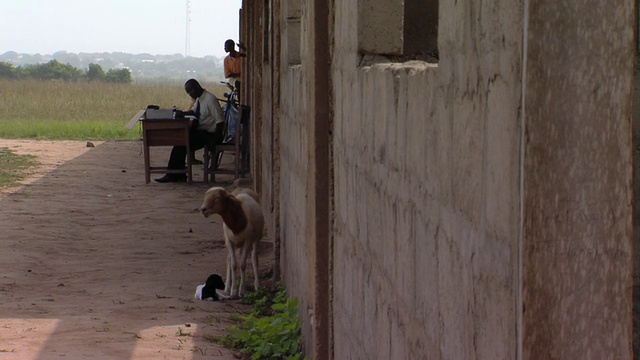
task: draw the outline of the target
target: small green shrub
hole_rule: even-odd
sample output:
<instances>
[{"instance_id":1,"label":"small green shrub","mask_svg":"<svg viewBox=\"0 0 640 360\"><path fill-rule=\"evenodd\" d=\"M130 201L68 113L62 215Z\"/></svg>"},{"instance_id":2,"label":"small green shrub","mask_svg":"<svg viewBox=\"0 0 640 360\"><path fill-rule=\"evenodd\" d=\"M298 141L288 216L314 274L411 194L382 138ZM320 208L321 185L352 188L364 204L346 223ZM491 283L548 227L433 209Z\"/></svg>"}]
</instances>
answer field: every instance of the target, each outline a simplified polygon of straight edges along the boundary
<instances>
[{"instance_id":1,"label":"small green shrub","mask_svg":"<svg viewBox=\"0 0 640 360\"><path fill-rule=\"evenodd\" d=\"M252 313L246 316L241 316L242 323L230 327L230 334L222 338L219 342L251 356L252 360L265 359L286 359L297 360L304 359L300 346L302 338L301 331L301 323L298 317L298 299L289 299L284 288L280 286L275 293L269 293L259 292L245 297L245 301L255 299ZM263 296L258 298L259 294Z\"/></svg>"},{"instance_id":2,"label":"small green shrub","mask_svg":"<svg viewBox=\"0 0 640 360\"><path fill-rule=\"evenodd\" d=\"M279 283L277 283L274 289L264 288L247 294L240 299L241 304L253 305L253 312L258 314L260 316L268 316L273 314L273 310L271 308L274 303L282 302L286 301L286 289Z\"/></svg>"}]
</instances>

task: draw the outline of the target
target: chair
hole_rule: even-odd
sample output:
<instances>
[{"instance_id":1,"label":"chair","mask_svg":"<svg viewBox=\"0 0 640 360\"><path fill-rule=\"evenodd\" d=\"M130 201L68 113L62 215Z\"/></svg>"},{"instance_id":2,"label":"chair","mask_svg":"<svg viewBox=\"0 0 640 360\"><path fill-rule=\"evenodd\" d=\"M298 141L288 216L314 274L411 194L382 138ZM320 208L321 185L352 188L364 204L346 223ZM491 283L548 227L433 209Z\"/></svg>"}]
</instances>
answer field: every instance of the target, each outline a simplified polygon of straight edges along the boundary
<instances>
[{"instance_id":1,"label":"chair","mask_svg":"<svg viewBox=\"0 0 640 360\"><path fill-rule=\"evenodd\" d=\"M237 118L234 120L239 122L240 126L236 126L236 130L232 138L225 141L221 144L207 144L204 149L204 180L206 183L215 182L215 174L230 174L234 175L234 180L244 175L248 166L247 162L248 148L250 107L245 105L240 105ZM231 168L226 168L220 167L223 165L221 160L225 153L234 155L234 160ZM225 124L225 135L228 131L228 128L230 124Z\"/></svg>"}]
</instances>

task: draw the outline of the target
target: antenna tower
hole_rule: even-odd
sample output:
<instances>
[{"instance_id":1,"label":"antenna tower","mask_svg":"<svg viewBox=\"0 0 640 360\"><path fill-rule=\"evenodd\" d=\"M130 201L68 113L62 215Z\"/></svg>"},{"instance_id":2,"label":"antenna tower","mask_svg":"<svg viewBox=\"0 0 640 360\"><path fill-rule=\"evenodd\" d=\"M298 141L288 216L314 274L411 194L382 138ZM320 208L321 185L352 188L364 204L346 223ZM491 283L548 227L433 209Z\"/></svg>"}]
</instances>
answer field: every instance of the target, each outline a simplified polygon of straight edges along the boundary
<instances>
[{"instance_id":1,"label":"antenna tower","mask_svg":"<svg viewBox=\"0 0 640 360\"><path fill-rule=\"evenodd\" d=\"M186 27L185 48L185 57L188 57L190 54L190 26L191 18L190 14L191 10L190 9L191 7L190 0L186 0Z\"/></svg>"}]
</instances>

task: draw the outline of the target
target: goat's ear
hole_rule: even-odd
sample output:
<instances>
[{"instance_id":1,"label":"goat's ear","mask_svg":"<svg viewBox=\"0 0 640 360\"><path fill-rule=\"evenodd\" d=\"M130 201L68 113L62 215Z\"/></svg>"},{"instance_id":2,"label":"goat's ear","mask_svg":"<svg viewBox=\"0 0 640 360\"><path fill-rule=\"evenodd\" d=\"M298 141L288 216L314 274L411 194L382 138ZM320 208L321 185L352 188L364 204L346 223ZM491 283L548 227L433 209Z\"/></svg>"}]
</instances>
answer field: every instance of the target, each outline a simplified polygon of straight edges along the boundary
<instances>
[{"instance_id":1,"label":"goat's ear","mask_svg":"<svg viewBox=\"0 0 640 360\"><path fill-rule=\"evenodd\" d=\"M208 194L207 198L206 196L206 201L208 205L212 205L213 203L223 201L224 197L223 190L218 190Z\"/></svg>"},{"instance_id":2,"label":"goat's ear","mask_svg":"<svg viewBox=\"0 0 640 360\"><path fill-rule=\"evenodd\" d=\"M229 202L233 197L234 196L225 190L221 190L219 194L221 199L222 200L224 204L228 204Z\"/></svg>"}]
</instances>

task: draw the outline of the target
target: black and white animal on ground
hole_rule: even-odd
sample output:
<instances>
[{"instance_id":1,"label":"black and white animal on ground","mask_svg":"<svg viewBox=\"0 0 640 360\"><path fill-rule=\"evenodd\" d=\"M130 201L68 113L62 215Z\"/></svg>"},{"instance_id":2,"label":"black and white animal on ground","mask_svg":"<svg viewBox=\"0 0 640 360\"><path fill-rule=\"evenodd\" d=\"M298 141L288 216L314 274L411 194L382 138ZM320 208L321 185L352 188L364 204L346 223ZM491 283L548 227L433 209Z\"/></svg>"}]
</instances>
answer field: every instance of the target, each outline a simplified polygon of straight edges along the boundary
<instances>
[{"instance_id":1,"label":"black and white animal on ground","mask_svg":"<svg viewBox=\"0 0 640 360\"><path fill-rule=\"evenodd\" d=\"M205 283L197 286L194 296L196 299L201 300L216 301L222 298L224 299L225 297L218 294L217 290L221 290L224 289L225 285L222 278L219 274L211 274L207 279Z\"/></svg>"}]
</instances>

